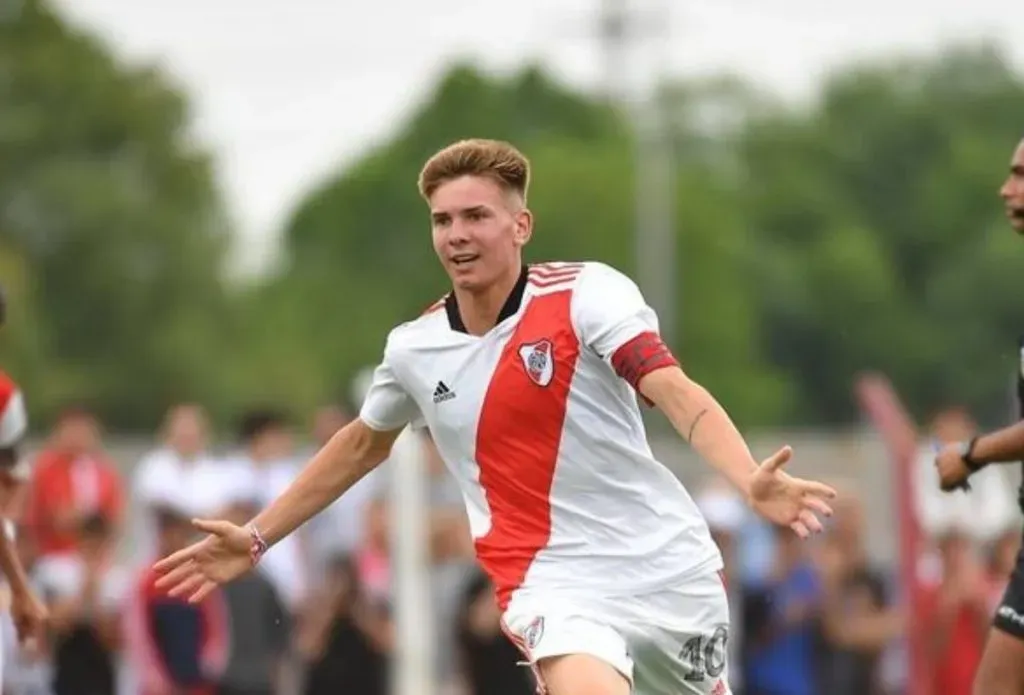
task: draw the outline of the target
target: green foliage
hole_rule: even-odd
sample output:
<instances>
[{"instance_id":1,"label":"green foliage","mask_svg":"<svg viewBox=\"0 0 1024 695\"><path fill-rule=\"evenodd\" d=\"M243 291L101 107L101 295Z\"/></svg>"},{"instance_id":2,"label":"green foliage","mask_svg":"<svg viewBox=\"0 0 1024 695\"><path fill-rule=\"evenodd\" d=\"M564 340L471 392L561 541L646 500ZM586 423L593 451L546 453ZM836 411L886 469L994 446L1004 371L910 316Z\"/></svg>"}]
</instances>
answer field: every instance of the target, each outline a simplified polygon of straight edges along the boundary
<instances>
[{"instance_id":1,"label":"green foliage","mask_svg":"<svg viewBox=\"0 0 1024 695\"><path fill-rule=\"evenodd\" d=\"M634 144L624 115L592 96L566 89L535 66L501 77L456 64L392 135L300 200L282 235L281 271L229 297L221 283L227 229L207 158L189 139L187 102L158 70L120 66L99 43L67 26L39 0L29 0L17 20L0 25L0 276L12 295L12 321L0 357L30 391L37 414L47 414L68 398L92 397L116 426L150 426L169 400L198 397L224 416L249 403L273 401L301 415L325 400L345 397L352 375L377 361L388 329L414 316L446 291L447 282L431 250L426 209L416 190L416 178L426 157L454 140L472 136L509 139L529 154L535 169L530 203L538 221L528 260L601 260L634 274ZM677 335L669 336L689 370L746 425L841 423L856 418L849 387L860 370L877 368L889 374L918 415L947 400L960 400L992 418L1002 415L1015 359L1013 341L1024 325L1017 291L1024 274L1024 247L1004 222L996 195L1011 151L1024 131L1024 84L998 50L959 46L932 57L863 63L831 76L811 106L788 108L736 78L666 84L659 97L670 121L677 169Z\"/></svg>"},{"instance_id":2,"label":"green foliage","mask_svg":"<svg viewBox=\"0 0 1024 695\"><path fill-rule=\"evenodd\" d=\"M997 193L1013 149L1023 133L1024 84L997 52L985 47L953 50L934 59L860 66L829 81L818 104L809 112L773 113L752 123L743 138L748 209L762 263L754 267L764 291L761 315L773 363L782 365L800 389L800 421L844 422L855 415L848 393L851 378L861 369L881 369L891 376L915 412L922 416L942 402L963 401L991 419L1005 416L1007 391L1016 358L1013 341L1024 325L1016 289L1024 275L1024 249L1003 219Z\"/></svg>"},{"instance_id":3,"label":"green foliage","mask_svg":"<svg viewBox=\"0 0 1024 695\"><path fill-rule=\"evenodd\" d=\"M445 76L433 98L413 115L392 142L372 152L301 204L284 234L289 262L271 284L274 297L288 297L275 306L285 314L303 305L307 327L296 326L303 319L283 316L270 324L294 326L299 334L310 336L289 361L298 369L325 376L324 387L337 392L356 370L378 360L386 331L392 326L415 315L444 292L447 284L432 253L425 205L416 192L416 177L424 160L442 146L468 135L512 140L530 155L535 173L530 202L537 219L537 230L527 254L531 260L588 259L604 260L629 272L632 264L633 162L628 130L620 115L605 105L554 83L535 67L504 79L487 76L461 65ZM691 369L727 398L735 412L748 420L767 422L788 411L788 388L757 355L757 321L749 285L735 283L745 265L743 221L729 214L730 196L696 162L683 172L680 188L680 224L687 232L681 246L682 291L684 298L714 296L715 302L688 301L683 346ZM317 380L297 376L290 400L308 407L316 394L307 386ZM720 321L724 311L731 321Z\"/></svg>"},{"instance_id":4,"label":"green foliage","mask_svg":"<svg viewBox=\"0 0 1024 695\"><path fill-rule=\"evenodd\" d=\"M170 400L195 397L217 406L222 323L227 311L220 276L228 239L208 160L189 140L186 101L157 70L121 67L99 43L67 26L42 2L31 1L17 15L0 25L0 103L0 195L5 256L31 276L19 281L13 311L32 318L11 325L12 341L5 341L4 365L26 383L34 415L49 415L69 399L94 402L107 417L122 426L151 426Z\"/></svg>"},{"instance_id":5,"label":"green foliage","mask_svg":"<svg viewBox=\"0 0 1024 695\"><path fill-rule=\"evenodd\" d=\"M997 52L985 47L954 49L935 58L863 64L832 77L811 109L785 109L733 79L667 86L663 97L676 131L679 188L677 202L680 335L674 337L689 370L715 391L743 423L842 423L856 417L849 384L862 369L889 372L919 415L947 400L962 399L985 414L1001 412L1018 317L1011 288L1024 269L1024 252L1016 251L995 196L1009 154L1019 136L1024 94L1020 79ZM534 68L509 78L487 77L461 65L443 80L434 96L388 144L374 151L299 206L285 237L292 264L274 283L283 294L361 297L341 313L357 320L358 331L319 327L333 336L323 368L335 385L378 355L382 333L445 289L431 255L423 206L413 186L421 162L439 147L460 137L479 135L512 139L532 157L536 176L531 202L539 223L530 258L596 258L632 271L633 187L632 146L624 120L599 102L553 84ZM402 278L395 290L385 290L389 278ZM324 316L339 313L325 301Z\"/></svg>"}]
</instances>

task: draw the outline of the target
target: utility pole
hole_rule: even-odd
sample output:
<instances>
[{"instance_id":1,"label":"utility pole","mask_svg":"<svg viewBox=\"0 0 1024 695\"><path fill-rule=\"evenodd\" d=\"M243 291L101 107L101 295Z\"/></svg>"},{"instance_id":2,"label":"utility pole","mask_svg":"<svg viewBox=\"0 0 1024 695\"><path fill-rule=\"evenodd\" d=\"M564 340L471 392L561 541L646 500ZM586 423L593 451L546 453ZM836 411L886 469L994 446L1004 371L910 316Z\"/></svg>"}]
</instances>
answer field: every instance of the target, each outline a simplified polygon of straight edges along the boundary
<instances>
[{"instance_id":1,"label":"utility pole","mask_svg":"<svg viewBox=\"0 0 1024 695\"><path fill-rule=\"evenodd\" d=\"M675 191L675 165L670 122L658 94L662 82L671 34L670 0L649 0L639 9L635 0L600 0L598 24L606 93L612 100L622 106L633 127L635 147L635 222L634 245L636 278L648 301L659 315L662 334L669 343L678 338L676 293L677 287ZM645 55L638 55L639 49L648 49Z\"/></svg>"}]
</instances>

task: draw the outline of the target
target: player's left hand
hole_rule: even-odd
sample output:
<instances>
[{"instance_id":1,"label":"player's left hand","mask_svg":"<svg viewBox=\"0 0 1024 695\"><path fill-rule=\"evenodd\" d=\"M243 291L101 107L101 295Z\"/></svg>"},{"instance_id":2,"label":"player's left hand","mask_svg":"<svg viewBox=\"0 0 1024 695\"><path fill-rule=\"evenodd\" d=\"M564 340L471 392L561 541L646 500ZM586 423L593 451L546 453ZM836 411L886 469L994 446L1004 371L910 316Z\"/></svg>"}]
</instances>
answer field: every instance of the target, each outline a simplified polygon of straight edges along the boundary
<instances>
[{"instance_id":1,"label":"player's left hand","mask_svg":"<svg viewBox=\"0 0 1024 695\"><path fill-rule=\"evenodd\" d=\"M940 480L940 487L942 491L949 492L964 487L971 473L963 459L961 446L957 444L944 445L935 458L935 464Z\"/></svg>"},{"instance_id":2,"label":"player's left hand","mask_svg":"<svg viewBox=\"0 0 1024 695\"><path fill-rule=\"evenodd\" d=\"M27 644L34 640L38 640L42 635L43 628L48 616L48 612L45 606L30 588L24 591L17 591L12 594L10 611L20 643Z\"/></svg>"},{"instance_id":3,"label":"player's left hand","mask_svg":"<svg viewBox=\"0 0 1024 695\"><path fill-rule=\"evenodd\" d=\"M833 499L837 494L834 489L822 483L792 477L780 469L792 456L792 448L785 446L760 464L751 476L748 494L751 507L762 516L777 525L790 527L801 539L821 531L823 527L817 515L830 516L833 512L827 501Z\"/></svg>"}]
</instances>

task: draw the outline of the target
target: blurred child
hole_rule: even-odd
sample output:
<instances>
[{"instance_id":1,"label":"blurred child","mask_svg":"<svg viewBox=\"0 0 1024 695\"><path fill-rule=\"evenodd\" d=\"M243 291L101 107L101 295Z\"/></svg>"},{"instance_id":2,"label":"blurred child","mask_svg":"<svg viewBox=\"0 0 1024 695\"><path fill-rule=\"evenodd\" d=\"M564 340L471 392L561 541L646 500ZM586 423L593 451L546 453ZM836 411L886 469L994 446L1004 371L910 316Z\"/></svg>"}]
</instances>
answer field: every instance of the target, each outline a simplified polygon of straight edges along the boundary
<instances>
[{"instance_id":1,"label":"blurred child","mask_svg":"<svg viewBox=\"0 0 1024 695\"><path fill-rule=\"evenodd\" d=\"M222 593L215 592L200 604L190 604L186 600L168 596L154 585L158 575L148 566L136 583L128 613L126 627L128 639L126 646L135 664L138 695L216 695L216 686L222 673L227 652L227 631L225 610ZM187 546L193 533L184 505L167 501L154 509L159 553L164 556Z\"/></svg>"}]
</instances>

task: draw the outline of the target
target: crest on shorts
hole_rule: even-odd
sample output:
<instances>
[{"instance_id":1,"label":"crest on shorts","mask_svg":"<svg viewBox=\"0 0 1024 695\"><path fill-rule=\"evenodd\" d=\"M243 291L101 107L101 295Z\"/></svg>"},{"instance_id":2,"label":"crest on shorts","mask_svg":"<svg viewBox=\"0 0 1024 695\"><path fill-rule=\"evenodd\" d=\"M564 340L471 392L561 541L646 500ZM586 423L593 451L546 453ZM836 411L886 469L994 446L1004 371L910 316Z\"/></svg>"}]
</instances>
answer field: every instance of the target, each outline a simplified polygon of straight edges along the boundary
<instances>
[{"instance_id":1,"label":"crest on shorts","mask_svg":"<svg viewBox=\"0 0 1024 695\"><path fill-rule=\"evenodd\" d=\"M531 650L535 649L543 635L544 629L544 620L543 616L538 616L532 620L523 632L522 637L527 650Z\"/></svg>"},{"instance_id":2,"label":"crest on shorts","mask_svg":"<svg viewBox=\"0 0 1024 695\"><path fill-rule=\"evenodd\" d=\"M527 374L533 382L544 388L549 385L553 377L554 362L553 357L553 347L551 341L546 339L537 342L523 345L518 350Z\"/></svg>"}]
</instances>

